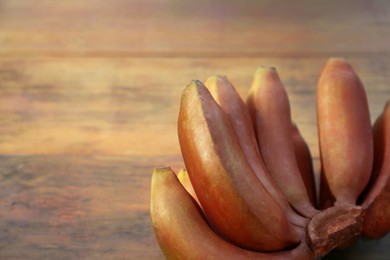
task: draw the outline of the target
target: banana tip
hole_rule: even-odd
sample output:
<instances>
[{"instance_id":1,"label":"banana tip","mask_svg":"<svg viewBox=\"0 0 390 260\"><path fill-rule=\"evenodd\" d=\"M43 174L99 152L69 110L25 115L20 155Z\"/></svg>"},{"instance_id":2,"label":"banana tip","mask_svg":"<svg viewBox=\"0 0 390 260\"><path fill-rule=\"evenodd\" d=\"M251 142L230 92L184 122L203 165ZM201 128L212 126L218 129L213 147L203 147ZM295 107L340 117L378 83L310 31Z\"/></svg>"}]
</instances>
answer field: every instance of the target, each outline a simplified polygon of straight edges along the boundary
<instances>
[{"instance_id":1,"label":"banana tip","mask_svg":"<svg viewBox=\"0 0 390 260\"><path fill-rule=\"evenodd\" d=\"M277 82L281 82L276 68L271 66L259 66L254 75L254 78L250 92L251 93L255 91L261 86L265 85L265 83Z\"/></svg>"},{"instance_id":2,"label":"banana tip","mask_svg":"<svg viewBox=\"0 0 390 260\"><path fill-rule=\"evenodd\" d=\"M164 167L157 167L153 168L153 173L160 172L171 171L171 168L166 166L162 166Z\"/></svg>"},{"instance_id":3,"label":"banana tip","mask_svg":"<svg viewBox=\"0 0 390 260\"><path fill-rule=\"evenodd\" d=\"M206 86L213 86L226 83L229 82L227 76L223 75L216 75L208 78L207 79L205 83Z\"/></svg>"},{"instance_id":4,"label":"banana tip","mask_svg":"<svg viewBox=\"0 0 390 260\"><path fill-rule=\"evenodd\" d=\"M344 68L348 68L348 70L351 66L348 61L348 60L342 57L333 57L329 58L326 64L326 67L331 67Z\"/></svg>"},{"instance_id":5,"label":"banana tip","mask_svg":"<svg viewBox=\"0 0 390 260\"><path fill-rule=\"evenodd\" d=\"M258 67L255 73L256 74L262 74L266 72L277 72L277 71L276 67L272 66L270 66L262 65Z\"/></svg>"}]
</instances>

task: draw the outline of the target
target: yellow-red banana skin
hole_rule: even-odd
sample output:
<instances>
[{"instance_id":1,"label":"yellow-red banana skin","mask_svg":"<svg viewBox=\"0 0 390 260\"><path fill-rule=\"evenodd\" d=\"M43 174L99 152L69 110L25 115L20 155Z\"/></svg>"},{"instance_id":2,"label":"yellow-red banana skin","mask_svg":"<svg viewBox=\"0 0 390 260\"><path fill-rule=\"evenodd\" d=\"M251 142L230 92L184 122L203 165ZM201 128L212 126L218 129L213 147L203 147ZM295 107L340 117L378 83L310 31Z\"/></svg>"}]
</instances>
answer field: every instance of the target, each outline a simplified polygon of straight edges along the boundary
<instances>
[{"instance_id":1,"label":"yellow-red banana skin","mask_svg":"<svg viewBox=\"0 0 390 260\"><path fill-rule=\"evenodd\" d=\"M369 191L361 206L367 210L363 224L363 235L370 238L377 239L382 237L390 231L390 104L388 101L383 112L376 121L373 127L374 141L374 161L373 174L369 186Z\"/></svg>"},{"instance_id":2,"label":"yellow-red banana skin","mask_svg":"<svg viewBox=\"0 0 390 260\"><path fill-rule=\"evenodd\" d=\"M150 213L157 240L165 256L169 259L316 259L334 250L349 247L362 235L372 239L381 238L390 231L390 100L371 128L367 98L362 84L350 64L345 59L331 58L324 67L317 86L317 112L318 132L321 162L321 179L318 202L316 196L313 168L310 151L297 126L292 122L288 96L275 69L271 67L260 67L256 72L246 105L228 79L222 76L210 77L204 86L200 81L192 81L182 93L178 122L178 133L180 146L186 169L182 169L177 175L169 168L155 168L152 175Z\"/></svg>"},{"instance_id":3,"label":"yellow-red banana skin","mask_svg":"<svg viewBox=\"0 0 390 260\"><path fill-rule=\"evenodd\" d=\"M320 77L317 88L317 115L321 161L325 176L331 192L336 200L335 204L356 204L357 199L366 186L370 178L372 168L373 156L373 142L368 104L366 94L363 86L359 78L351 66L346 60L339 58L333 58L328 61L323 70Z\"/></svg>"},{"instance_id":4,"label":"yellow-red banana skin","mask_svg":"<svg viewBox=\"0 0 390 260\"><path fill-rule=\"evenodd\" d=\"M291 130L291 118L290 107L287 93L278 75L276 69L269 67L260 67L256 72L247 102L256 130L260 150L266 166L271 175L294 209L304 216L311 218L318 212L311 203L299 170L295 155Z\"/></svg>"},{"instance_id":5,"label":"yellow-red banana skin","mask_svg":"<svg viewBox=\"0 0 390 260\"><path fill-rule=\"evenodd\" d=\"M261 251L275 251L299 243L301 230L296 229L288 222L284 212L256 177L244 156L232 126L223 111L215 101L205 86L200 81L192 81L183 92L181 102L178 123L178 130L180 145L184 161L192 184L204 211L212 225L217 228L220 233L235 244L248 249Z\"/></svg>"},{"instance_id":6,"label":"yellow-red banana skin","mask_svg":"<svg viewBox=\"0 0 390 260\"><path fill-rule=\"evenodd\" d=\"M250 251L235 246L227 242L214 233L207 223L202 212L193 199L180 184L173 171L169 168L158 168L153 171L151 186L151 214L152 224L159 244L165 256L169 259L204 259L245 260L250 259L269 260L309 260L315 258L305 243L301 243L298 247L290 250L272 253L266 253Z\"/></svg>"},{"instance_id":7,"label":"yellow-red banana skin","mask_svg":"<svg viewBox=\"0 0 390 260\"><path fill-rule=\"evenodd\" d=\"M296 124L292 124L292 132L295 155L300 173L301 175L307 191L311 204L315 207L317 206L316 195L316 190L315 186L314 173L311 153L309 148L306 142L300 132Z\"/></svg>"},{"instance_id":8,"label":"yellow-red banana skin","mask_svg":"<svg viewBox=\"0 0 390 260\"><path fill-rule=\"evenodd\" d=\"M322 210L326 209L333 206L335 201L335 199L331 192L329 188L329 185L325 176L324 170L322 166L321 168L320 175L320 182L319 199L318 208Z\"/></svg>"},{"instance_id":9,"label":"yellow-red banana skin","mask_svg":"<svg viewBox=\"0 0 390 260\"><path fill-rule=\"evenodd\" d=\"M186 190L194 199L200 206L200 204L199 199L198 199L194 189L188 175L188 173L186 169L179 169L181 170L177 173L177 177L178 179L182 185Z\"/></svg>"},{"instance_id":10,"label":"yellow-red banana skin","mask_svg":"<svg viewBox=\"0 0 390 260\"><path fill-rule=\"evenodd\" d=\"M283 209L288 219L292 224L304 227L309 220L297 214L291 207L284 195L270 175L261 156L257 143L255 131L247 107L229 80L223 76L215 76L207 79L205 84L216 101L226 114L234 129L235 133L238 138L239 143L247 160L253 171L264 186L271 195Z\"/></svg>"}]
</instances>

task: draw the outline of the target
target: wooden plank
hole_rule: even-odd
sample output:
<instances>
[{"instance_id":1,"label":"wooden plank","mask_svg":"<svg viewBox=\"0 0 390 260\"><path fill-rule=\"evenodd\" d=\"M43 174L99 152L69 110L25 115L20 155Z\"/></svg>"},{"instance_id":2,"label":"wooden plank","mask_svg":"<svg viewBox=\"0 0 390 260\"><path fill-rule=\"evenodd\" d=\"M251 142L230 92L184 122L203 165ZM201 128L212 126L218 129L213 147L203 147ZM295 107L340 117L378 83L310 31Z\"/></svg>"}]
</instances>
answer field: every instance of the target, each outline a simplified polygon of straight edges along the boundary
<instances>
[{"instance_id":1,"label":"wooden plank","mask_svg":"<svg viewBox=\"0 0 390 260\"><path fill-rule=\"evenodd\" d=\"M0 259L163 259L153 234L149 214L150 174L154 166L170 166L176 171L183 166L176 131L176 123L182 89L192 79L205 80L209 75L223 74L229 77L243 97L247 93L253 73L258 65L271 65L277 67L290 96L293 116L308 142L312 151L317 175L319 171L318 149L315 116L315 87L320 71L328 56L343 55L348 56L366 85L372 120L379 114L390 95L389 82L390 2L380 0L308 1L249 1L244 4L237 1L162 1L120 0L112 2L97 0L62 1L2 0L0 6ZM386 259L390 242L390 234L378 241L359 240L356 246L346 251L336 252L325 258Z\"/></svg>"},{"instance_id":2,"label":"wooden plank","mask_svg":"<svg viewBox=\"0 0 390 260\"><path fill-rule=\"evenodd\" d=\"M105 158L96 159L73 157L0 157L1 168L0 173L0 259L93 259L97 258L112 259L161 259L161 253L155 239L151 224L149 211L151 166L144 160L124 158L109 159Z\"/></svg>"},{"instance_id":3,"label":"wooden plank","mask_svg":"<svg viewBox=\"0 0 390 260\"><path fill-rule=\"evenodd\" d=\"M292 56L299 57L326 56L338 54L361 55L365 53L389 54L390 30L390 2L381 0L312 1L308 0L292 1L231 1L161 1L121 0L110 2L98 0L64 1L3 0L0 4L0 55L48 55L67 56L71 55L116 56L226 56Z\"/></svg>"},{"instance_id":4,"label":"wooden plank","mask_svg":"<svg viewBox=\"0 0 390 260\"><path fill-rule=\"evenodd\" d=\"M315 86L322 67L327 60L322 58L299 59L265 58L222 58L218 59L188 58L149 58L91 58L0 58L0 154L46 154L160 156L179 156L180 152L176 127L181 92L191 79L205 80L209 76L218 74L227 75L236 86L241 95L246 97L254 72L259 65L271 65L277 68L290 96L293 116L310 145L314 156L318 157L315 109ZM389 83L390 59L385 57L350 58L365 85L368 95L372 120L379 114L390 95Z\"/></svg>"},{"instance_id":5,"label":"wooden plank","mask_svg":"<svg viewBox=\"0 0 390 260\"><path fill-rule=\"evenodd\" d=\"M155 238L149 215L150 187L151 169L157 164L178 165L177 158L167 157L109 157L41 156L0 156L0 259L164 259ZM332 253L331 258L338 257L353 259L385 259L390 245L390 234L378 241L359 240L357 246L345 251Z\"/></svg>"}]
</instances>

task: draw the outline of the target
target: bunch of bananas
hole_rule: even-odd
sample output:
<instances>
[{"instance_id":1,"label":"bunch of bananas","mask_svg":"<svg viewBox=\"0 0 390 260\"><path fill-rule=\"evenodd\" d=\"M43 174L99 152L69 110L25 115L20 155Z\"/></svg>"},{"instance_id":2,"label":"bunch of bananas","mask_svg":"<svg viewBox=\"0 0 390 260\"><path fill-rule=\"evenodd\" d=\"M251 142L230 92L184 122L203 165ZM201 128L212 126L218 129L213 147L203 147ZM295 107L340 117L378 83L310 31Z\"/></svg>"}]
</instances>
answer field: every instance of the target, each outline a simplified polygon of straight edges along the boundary
<instances>
[{"instance_id":1,"label":"bunch of bananas","mask_svg":"<svg viewBox=\"0 0 390 260\"><path fill-rule=\"evenodd\" d=\"M182 93L178 123L178 132L181 149L186 168L176 174L169 168L156 168L153 173L151 187L151 219L158 242L165 256L171 259L313 259L326 254L335 248L350 245L361 235L376 239L385 235L390 229L390 106L387 105L372 127L365 90L359 78L349 63L341 58L333 58L328 61L321 74L317 88L317 114L321 163L321 180L320 189L317 196L310 152L296 125L292 122L288 95L275 69L270 67L261 67L256 71L246 104L226 77L218 76L209 78L204 85L199 81L192 81Z\"/></svg>"}]
</instances>

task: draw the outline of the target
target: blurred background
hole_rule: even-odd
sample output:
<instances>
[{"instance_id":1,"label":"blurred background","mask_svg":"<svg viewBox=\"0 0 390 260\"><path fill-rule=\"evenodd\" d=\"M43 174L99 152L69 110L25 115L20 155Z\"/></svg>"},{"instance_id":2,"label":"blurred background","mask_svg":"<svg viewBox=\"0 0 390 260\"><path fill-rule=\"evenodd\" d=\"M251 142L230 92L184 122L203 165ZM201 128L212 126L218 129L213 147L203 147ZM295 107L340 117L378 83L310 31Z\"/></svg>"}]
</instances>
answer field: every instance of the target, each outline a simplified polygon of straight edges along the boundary
<instances>
[{"instance_id":1,"label":"blurred background","mask_svg":"<svg viewBox=\"0 0 390 260\"><path fill-rule=\"evenodd\" d=\"M352 64L366 87L373 122L390 96L390 2L385 0L275 1L236 1L120 0L114 1L92 0L64 1L0 0L0 259L83 259L100 257L111 259L163 259L154 236L149 217L150 179L153 166L171 166L175 171L183 167L176 128L181 91L193 79L205 80L210 75L227 75L244 99L247 95L256 67L263 65L275 66L289 94L293 118L310 146L317 174L319 169L315 103L315 91L317 80L323 66L329 57L341 56L347 58ZM384 259L389 256L390 236L378 241L362 240L352 249L330 255L344 259Z\"/></svg>"}]
</instances>

